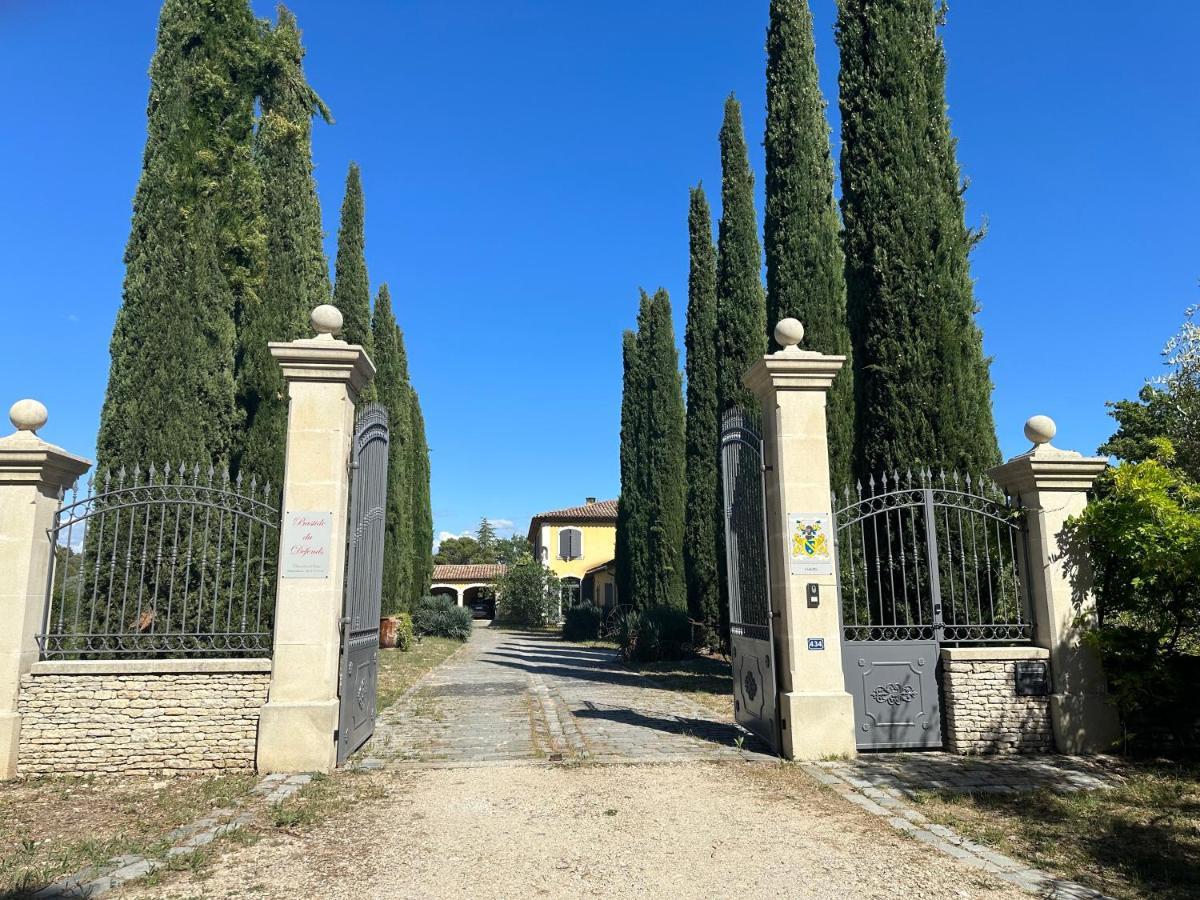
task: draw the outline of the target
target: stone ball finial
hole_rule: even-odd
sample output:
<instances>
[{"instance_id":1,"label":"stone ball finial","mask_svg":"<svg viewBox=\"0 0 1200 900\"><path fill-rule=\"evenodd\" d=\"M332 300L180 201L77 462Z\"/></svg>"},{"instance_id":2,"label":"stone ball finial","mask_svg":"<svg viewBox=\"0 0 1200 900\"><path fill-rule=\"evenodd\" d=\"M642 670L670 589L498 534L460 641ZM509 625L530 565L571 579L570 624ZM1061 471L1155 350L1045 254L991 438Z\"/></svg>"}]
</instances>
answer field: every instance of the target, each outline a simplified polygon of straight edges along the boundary
<instances>
[{"instance_id":1,"label":"stone ball finial","mask_svg":"<svg viewBox=\"0 0 1200 900\"><path fill-rule=\"evenodd\" d=\"M777 343L786 350L796 348L804 337L805 330L801 322L794 318L789 317L779 321L774 330L774 336Z\"/></svg>"},{"instance_id":2,"label":"stone ball finial","mask_svg":"<svg viewBox=\"0 0 1200 900\"><path fill-rule=\"evenodd\" d=\"M9 412L10 421L18 431L36 432L45 425L48 420L48 411L44 404L34 399L22 399L12 405Z\"/></svg>"},{"instance_id":3,"label":"stone ball finial","mask_svg":"<svg viewBox=\"0 0 1200 900\"><path fill-rule=\"evenodd\" d=\"M1027 420L1024 426L1024 433L1027 438L1036 445L1048 444L1056 434L1057 426L1053 419L1045 415L1034 415Z\"/></svg>"},{"instance_id":4,"label":"stone ball finial","mask_svg":"<svg viewBox=\"0 0 1200 900\"><path fill-rule=\"evenodd\" d=\"M313 309L310 316L310 323L319 336L327 336L331 337L341 331L343 324L343 315L336 307L330 304L322 304Z\"/></svg>"}]
</instances>

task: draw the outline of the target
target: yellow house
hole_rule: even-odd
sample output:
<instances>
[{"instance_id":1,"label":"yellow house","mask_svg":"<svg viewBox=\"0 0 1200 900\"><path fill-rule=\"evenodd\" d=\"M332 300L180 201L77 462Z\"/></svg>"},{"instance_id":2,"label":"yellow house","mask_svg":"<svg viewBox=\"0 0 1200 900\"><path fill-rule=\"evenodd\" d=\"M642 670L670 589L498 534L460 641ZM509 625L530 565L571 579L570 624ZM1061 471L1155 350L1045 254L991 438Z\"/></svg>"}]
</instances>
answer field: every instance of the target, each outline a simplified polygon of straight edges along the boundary
<instances>
[{"instance_id":1,"label":"yellow house","mask_svg":"<svg viewBox=\"0 0 1200 900\"><path fill-rule=\"evenodd\" d=\"M617 500L598 501L590 496L583 505L540 513L532 518L527 537L534 550L534 556L554 572L563 583L563 607L582 602L610 608L618 605L615 577L615 549Z\"/></svg>"}]
</instances>

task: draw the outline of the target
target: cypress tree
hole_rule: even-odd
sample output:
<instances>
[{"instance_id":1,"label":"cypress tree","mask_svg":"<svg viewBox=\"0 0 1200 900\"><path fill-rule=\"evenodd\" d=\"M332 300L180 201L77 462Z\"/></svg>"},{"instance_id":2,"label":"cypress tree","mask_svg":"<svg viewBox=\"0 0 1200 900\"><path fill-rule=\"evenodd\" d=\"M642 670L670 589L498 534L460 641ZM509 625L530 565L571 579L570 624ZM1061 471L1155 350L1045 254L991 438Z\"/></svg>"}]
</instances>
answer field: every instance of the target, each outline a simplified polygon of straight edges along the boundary
<instances>
[{"instance_id":1,"label":"cypress tree","mask_svg":"<svg viewBox=\"0 0 1200 900\"><path fill-rule=\"evenodd\" d=\"M749 163L739 103L732 94L726 100L720 138L722 170L722 213L719 224L717 269L718 337L717 362L719 411L735 404L750 408L756 401L742 383L743 374L766 350L766 309L761 277L761 255L753 200L754 177Z\"/></svg>"},{"instance_id":2,"label":"cypress tree","mask_svg":"<svg viewBox=\"0 0 1200 900\"><path fill-rule=\"evenodd\" d=\"M846 313L844 258L840 241L840 224L833 192L834 173L824 101L819 88L812 19L807 0L771 0L767 46L766 197L764 239L767 270L767 331L772 351L779 349L772 332L779 320L788 316L800 319L805 327L805 347L822 353L852 356ZM849 360L831 388L827 405L831 480L837 489L850 483L854 428L852 365Z\"/></svg>"},{"instance_id":3,"label":"cypress tree","mask_svg":"<svg viewBox=\"0 0 1200 900\"><path fill-rule=\"evenodd\" d=\"M239 325L238 401L245 420L237 468L244 475L278 486L282 484L288 401L282 375L266 344L271 341L288 341L310 335L309 314L314 306L329 302L330 290L328 267L322 244L321 213L314 180L311 147L312 117L317 114L332 122L328 109L305 80L302 64L304 53L295 17L280 5L276 28L264 31L261 109L253 155L262 176L267 249L264 280L258 303L244 307Z\"/></svg>"},{"instance_id":4,"label":"cypress tree","mask_svg":"<svg viewBox=\"0 0 1200 900\"><path fill-rule=\"evenodd\" d=\"M702 185L691 190L688 222L690 255L689 294L685 340L687 384L686 431L686 518L684 557L689 613L692 619L704 623L706 629L705 642L714 641L720 629L719 555L718 528L721 508L718 457L719 425L716 362L717 312L716 289L716 252L713 244L711 214Z\"/></svg>"},{"instance_id":5,"label":"cypress tree","mask_svg":"<svg viewBox=\"0 0 1200 900\"><path fill-rule=\"evenodd\" d=\"M642 604L647 607L665 606L686 610L687 598L683 558L685 499L685 417L680 372L669 295L660 287L643 309L646 314L639 322L639 345L646 378L643 383L646 432L642 447L645 454L646 544L648 552L648 588Z\"/></svg>"},{"instance_id":6,"label":"cypress tree","mask_svg":"<svg viewBox=\"0 0 1200 900\"><path fill-rule=\"evenodd\" d=\"M837 38L841 53L840 94L843 146L841 162L848 315L853 345L856 405L855 467L860 477L925 465L976 474L1000 460L991 409L989 363L983 353L968 258L978 235L965 226L963 186L946 109L944 48L938 34L941 12L928 0L843 0L838 11Z\"/></svg>"},{"instance_id":7,"label":"cypress tree","mask_svg":"<svg viewBox=\"0 0 1200 900\"><path fill-rule=\"evenodd\" d=\"M240 310L257 304L264 249L260 179L252 159L253 111L260 55L257 25L245 0L165 0L160 16L155 54L151 63L147 137L125 258L126 270L122 299L110 344L111 366L97 443L100 469L167 461L227 465L240 422L235 398L235 324Z\"/></svg>"},{"instance_id":8,"label":"cypress tree","mask_svg":"<svg viewBox=\"0 0 1200 900\"><path fill-rule=\"evenodd\" d=\"M619 456L621 486L618 508L616 535L616 577L619 603L641 606L646 583L646 546L644 540L646 529L643 475L645 454L643 444L645 437L643 398L643 374L637 333L626 330L623 335L623 384ZM643 292L641 301L643 309L648 305L649 299Z\"/></svg>"},{"instance_id":9,"label":"cypress tree","mask_svg":"<svg viewBox=\"0 0 1200 900\"><path fill-rule=\"evenodd\" d=\"M365 256L365 207L359 166L352 162L348 171L339 227L333 296L333 303L343 314L343 329L339 337L349 343L361 345L372 355L370 288ZM376 396L374 386L370 384L364 392L362 400L373 400Z\"/></svg>"},{"instance_id":10,"label":"cypress tree","mask_svg":"<svg viewBox=\"0 0 1200 900\"><path fill-rule=\"evenodd\" d=\"M411 595L414 599L428 593L433 573L433 520L431 502L431 481L430 456L426 436L424 419L418 395L415 390L410 390L412 423L412 462L409 469L414 498L411 505L413 560L411 567L412 579Z\"/></svg>"},{"instance_id":11,"label":"cypress tree","mask_svg":"<svg viewBox=\"0 0 1200 900\"><path fill-rule=\"evenodd\" d=\"M400 330L394 317L388 285L382 284L374 306L373 331L376 372L375 383L378 400L387 407L389 414L389 454L383 568L383 613L388 615L409 609L413 598L412 555L410 550L413 528L411 478L412 442L410 400L407 366Z\"/></svg>"}]
</instances>

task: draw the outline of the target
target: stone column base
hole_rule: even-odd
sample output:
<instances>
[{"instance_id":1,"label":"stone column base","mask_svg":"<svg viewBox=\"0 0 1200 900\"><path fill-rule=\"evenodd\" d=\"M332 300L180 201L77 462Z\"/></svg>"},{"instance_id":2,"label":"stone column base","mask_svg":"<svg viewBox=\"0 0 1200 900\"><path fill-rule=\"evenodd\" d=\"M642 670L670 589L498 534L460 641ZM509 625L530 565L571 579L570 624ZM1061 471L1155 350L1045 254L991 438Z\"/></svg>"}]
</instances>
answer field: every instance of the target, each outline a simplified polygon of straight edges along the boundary
<instances>
[{"instance_id":1,"label":"stone column base","mask_svg":"<svg viewBox=\"0 0 1200 900\"><path fill-rule=\"evenodd\" d=\"M1121 738L1121 729L1118 712L1107 693L1066 693L1050 695L1050 712L1056 746L1060 753L1072 755L1082 755L1109 752Z\"/></svg>"},{"instance_id":2,"label":"stone column base","mask_svg":"<svg viewBox=\"0 0 1200 900\"><path fill-rule=\"evenodd\" d=\"M19 740L22 720L20 714L13 712L0 712L0 780L7 780L15 777L17 773L19 746Z\"/></svg>"},{"instance_id":3,"label":"stone column base","mask_svg":"<svg viewBox=\"0 0 1200 900\"><path fill-rule=\"evenodd\" d=\"M259 772L264 774L309 772L332 773L336 764L336 744L334 738L338 724L339 703L336 698L328 701L296 703L279 703L268 701L261 710L257 742L256 765Z\"/></svg>"},{"instance_id":4,"label":"stone column base","mask_svg":"<svg viewBox=\"0 0 1200 900\"><path fill-rule=\"evenodd\" d=\"M843 691L830 693L789 692L781 694L779 700L781 718L787 725L782 731L782 751L785 759L818 760L830 757L852 757L856 755L853 697L848 693Z\"/></svg>"}]
</instances>

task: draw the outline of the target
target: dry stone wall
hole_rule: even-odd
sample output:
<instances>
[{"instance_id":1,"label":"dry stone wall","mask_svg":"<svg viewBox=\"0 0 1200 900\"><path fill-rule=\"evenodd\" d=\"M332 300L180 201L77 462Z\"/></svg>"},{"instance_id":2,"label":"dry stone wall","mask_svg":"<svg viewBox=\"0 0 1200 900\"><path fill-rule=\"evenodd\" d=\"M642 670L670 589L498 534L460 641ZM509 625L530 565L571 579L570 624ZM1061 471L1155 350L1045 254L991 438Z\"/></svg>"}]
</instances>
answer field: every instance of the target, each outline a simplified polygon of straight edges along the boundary
<instances>
[{"instance_id":1,"label":"dry stone wall","mask_svg":"<svg viewBox=\"0 0 1200 900\"><path fill-rule=\"evenodd\" d=\"M952 752L963 754L1050 753L1055 751L1048 696L1016 696L1016 658L959 658L943 653L943 701L946 712L946 748Z\"/></svg>"},{"instance_id":2,"label":"dry stone wall","mask_svg":"<svg viewBox=\"0 0 1200 900\"><path fill-rule=\"evenodd\" d=\"M110 773L157 775L254 770L258 718L269 688L270 672L220 672L176 672L69 674L28 674L22 677L19 710L22 719L17 772L24 775Z\"/></svg>"}]
</instances>

